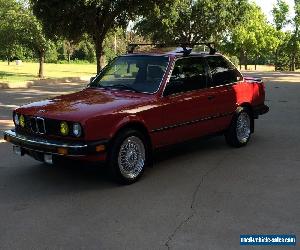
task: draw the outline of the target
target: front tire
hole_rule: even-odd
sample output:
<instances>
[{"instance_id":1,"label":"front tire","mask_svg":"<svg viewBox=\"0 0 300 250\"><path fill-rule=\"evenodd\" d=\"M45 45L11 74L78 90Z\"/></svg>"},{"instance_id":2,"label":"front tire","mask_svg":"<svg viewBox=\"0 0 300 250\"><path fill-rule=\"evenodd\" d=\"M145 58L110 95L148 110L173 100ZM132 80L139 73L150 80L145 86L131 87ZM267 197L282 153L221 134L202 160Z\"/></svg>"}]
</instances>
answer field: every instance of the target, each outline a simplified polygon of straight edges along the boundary
<instances>
[{"instance_id":1,"label":"front tire","mask_svg":"<svg viewBox=\"0 0 300 250\"><path fill-rule=\"evenodd\" d=\"M236 147L240 147L244 146L249 142L251 135L251 127L254 126L254 120L249 109L245 107L239 107L236 112L228 129L225 134L225 138L227 143L231 146Z\"/></svg>"},{"instance_id":2,"label":"front tire","mask_svg":"<svg viewBox=\"0 0 300 250\"><path fill-rule=\"evenodd\" d=\"M110 151L108 157L108 163L111 174L114 179L118 182L122 184L131 184L137 181L141 177L148 162L149 154L149 148L146 140L144 135L138 131L134 130L127 130L118 134L114 140Z\"/></svg>"}]
</instances>

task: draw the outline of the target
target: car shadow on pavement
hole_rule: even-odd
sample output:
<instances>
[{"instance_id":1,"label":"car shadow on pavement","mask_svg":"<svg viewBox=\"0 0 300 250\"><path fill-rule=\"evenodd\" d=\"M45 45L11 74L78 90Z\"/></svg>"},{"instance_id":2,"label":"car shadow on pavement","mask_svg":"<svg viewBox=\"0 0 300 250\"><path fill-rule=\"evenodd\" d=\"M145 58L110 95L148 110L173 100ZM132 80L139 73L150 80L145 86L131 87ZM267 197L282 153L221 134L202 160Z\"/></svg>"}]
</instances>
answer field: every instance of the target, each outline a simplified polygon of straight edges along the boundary
<instances>
[{"instance_id":1,"label":"car shadow on pavement","mask_svg":"<svg viewBox=\"0 0 300 250\"><path fill-rule=\"evenodd\" d=\"M225 140L222 135L218 135L220 136L211 136L199 138L191 140L181 143L173 145L169 147L165 147L158 150L154 153L154 164L159 163L173 159L184 157L186 157L191 154L204 154L208 152L212 152L213 150L217 151L222 149L229 148L225 143Z\"/></svg>"},{"instance_id":2,"label":"car shadow on pavement","mask_svg":"<svg viewBox=\"0 0 300 250\"><path fill-rule=\"evenodd\" d=\"M0 179L5 178L4 183L7 183L7 196L11 193L19 197L38 196L53 194L79 193L90 190L102 190L118 188L124 187L114 182L110 176L107 168L103 164L82 162L69 162L63 165L47 165L43 163L36 162L27 156L24 156L24 167L21 162L23 159L18 158L17 167L4 167ZM154 165L155 171L151 168L146 169L144 178L141 179L139 184L133 185L142 185L142 181L152 182L154 177L156 180L161 170L172 171L173 161L180 165L181 159L187 159L196 155L200 155L215 152L216 154L227 147L221 137L215 137L213 138L207 138L199 139L183 143L157 151L154 155Z\"/></svg>"},{"instance_id":3,"label":"car shadow on pavement","mask_svg":"<svg viewBox=\"0 0 300 250\"><path fill-rule=\"evenodd\" d=\"M30 201L33 198L41 198L45 195L57 194L78 193L90 190L102 190L114 188L117 188L119 185L112 181L105 167L95 164L89 164L81 162L71 162L67 165L47 165L34 160L28 156L18 157L20 156L14 156L9 143L0 143L1 158L3 159L0 164L0 195L1 199L10 200L10 197L18 197L18 199L22 200L27 197Z\"/></svg>"}]
</instances>

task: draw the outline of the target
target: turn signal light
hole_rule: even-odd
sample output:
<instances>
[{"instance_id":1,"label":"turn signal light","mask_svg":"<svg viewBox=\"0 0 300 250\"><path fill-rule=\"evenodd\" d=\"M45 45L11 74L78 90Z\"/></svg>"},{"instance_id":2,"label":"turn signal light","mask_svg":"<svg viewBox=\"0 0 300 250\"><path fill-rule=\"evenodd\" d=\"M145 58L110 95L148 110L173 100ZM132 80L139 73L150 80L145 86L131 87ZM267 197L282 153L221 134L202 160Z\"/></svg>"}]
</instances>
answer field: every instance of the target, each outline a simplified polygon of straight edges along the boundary
<instances>
[{"instance_id":1,"label":"turn signal light","mask_svg":"<svg viewBox=\"0 0 300 250\"><path fill-rule=\"evenodd\" d=\"M101 152L105 151L105 146L103 145L99 145L97 146L96 147L96 152Z\"/></svg>"},{"instance_id":2,"label":"turn signal light","mask_svg":"<svg viewBox=\"0 0 300 250\"><path fill-rule=\"evenodd\" d=\"M63 155L67 155L68 154L68 150L65 148L58 148L57 150L58 154Z\"/></svg>"}]
</instances>

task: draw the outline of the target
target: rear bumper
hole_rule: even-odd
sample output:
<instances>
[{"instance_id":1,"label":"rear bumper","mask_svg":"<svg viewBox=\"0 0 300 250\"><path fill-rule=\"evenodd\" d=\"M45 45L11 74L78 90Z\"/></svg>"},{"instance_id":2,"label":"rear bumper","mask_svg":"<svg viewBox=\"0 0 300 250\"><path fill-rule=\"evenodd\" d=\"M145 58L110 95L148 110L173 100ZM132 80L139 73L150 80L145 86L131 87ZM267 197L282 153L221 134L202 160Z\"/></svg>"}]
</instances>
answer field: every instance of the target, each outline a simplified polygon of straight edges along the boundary
<instances>
[{"instance_id":1,"label":"rear bumper","mask_svg":"<svg viewBox=\"0 0 300 250\"><path fill-rule=\"evenodd\" d=\"M43 139L26 136L18 134L13 130L9 130L4 132L4 140L5 140L15 145L20 147L25 150L33 151L48 154L71 157L81 157L94 156L100 153L105 153L105 150L103 150L100 152L96 150L98 145L99 146L103 145L102 149L105 149L108 143L108 140L105 140L93 142L67 142Z\"/></svg>"},{"instance_id":2,"label":"rear bumper","mask_svg":"<svg viewBox=\"0 0 300 250\"><path fill-rule=\"evenodd\" d=\"M265 114L269 111L269 107L267 105L263 104L261 105L260 105L253 107L253 112L254 118L258 118L260 114L261 115Z\"/></svg>"}]
</instances>

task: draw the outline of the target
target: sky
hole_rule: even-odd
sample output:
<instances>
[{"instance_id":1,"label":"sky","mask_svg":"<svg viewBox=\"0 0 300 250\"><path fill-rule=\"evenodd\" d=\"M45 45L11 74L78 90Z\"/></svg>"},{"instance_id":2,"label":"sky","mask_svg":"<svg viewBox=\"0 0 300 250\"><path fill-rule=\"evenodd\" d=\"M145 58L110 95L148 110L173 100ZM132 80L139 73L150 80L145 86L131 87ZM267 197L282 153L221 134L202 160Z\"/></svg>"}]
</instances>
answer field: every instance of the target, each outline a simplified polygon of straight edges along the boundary
<instances>
[{"instance_id":1,"label":"sky","mask_svg":"<svg viewBox=\"0 0 300 250\"><path fill-rule=\"evenodd\" d=\"M274 0L254 0L258 6L260 6L267 16L268 17L268 21L272 22L273 20L271 12L274 4L278 1ZM289 4L290 8L290 12L289 16L292 17L293 17L294 13L293 9L294 7L294 0L284 0Z\"/></svg>"}]
</instances>

